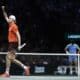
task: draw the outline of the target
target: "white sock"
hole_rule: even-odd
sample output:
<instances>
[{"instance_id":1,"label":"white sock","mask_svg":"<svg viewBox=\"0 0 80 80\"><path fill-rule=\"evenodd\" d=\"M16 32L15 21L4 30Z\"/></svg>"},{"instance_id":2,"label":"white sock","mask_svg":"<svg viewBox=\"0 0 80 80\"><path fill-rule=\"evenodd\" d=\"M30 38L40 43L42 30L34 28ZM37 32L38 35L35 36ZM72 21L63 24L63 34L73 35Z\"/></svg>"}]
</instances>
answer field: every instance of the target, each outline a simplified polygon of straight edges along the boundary
<instances>
[{"instance_id":1,"label":"white sock","mask_svg":"<svg viewBox=\"0 0 80 80\"><path fill-rule=\"evenodd\" d=\"M27 67L26 66L22 64L22 66L21 64L22 68L26 69Z\"/></svg>"},{"instance_id":2,"label":"white sock","mask_svg":"<svg viewBox=\"0 0 80 80\"><path fill-rule=\"evenodd\" d=\"M7 67L5 73L9 74L9 67Z\"/></svg>"},{"instance_id":3,"label":"white sock","mask_svg":"<svg viewBox=\"0 0 80 80\"><path fill-rule=\"evenodd\" d=\"M24 70L25 69L28 67L24 66Z\"/></svg>"},{"instance_id":4,"label":"white sock","mask_svg":"<svg viewBox=\"0 0 80 80\"><path fill-rule=\"evenodd\" d=\"M4 73L9 74L9 71L5 70L7 71Z\"/></svg>"}]
</instances>

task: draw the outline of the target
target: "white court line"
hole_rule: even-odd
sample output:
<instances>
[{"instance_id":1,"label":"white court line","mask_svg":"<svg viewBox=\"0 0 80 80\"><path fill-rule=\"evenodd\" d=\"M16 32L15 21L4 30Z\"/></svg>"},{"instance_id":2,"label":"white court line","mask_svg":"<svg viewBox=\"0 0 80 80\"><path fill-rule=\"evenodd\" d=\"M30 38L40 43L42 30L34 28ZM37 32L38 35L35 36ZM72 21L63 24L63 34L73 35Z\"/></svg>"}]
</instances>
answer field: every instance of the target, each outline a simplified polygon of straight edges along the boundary
<instances>
[{"instance_id":1,"label":"white court line","mask_svg":"<svg viewBox=\"0 0 80 80\"><path fill-rule=\"evenodd\" d=\"M63 77L59 76L12 76L9 78L0 78L0 80L80 80L80 78L79 77L69 76L64 76L66 77L62 76Z\"/></svg>"}]
</instances>

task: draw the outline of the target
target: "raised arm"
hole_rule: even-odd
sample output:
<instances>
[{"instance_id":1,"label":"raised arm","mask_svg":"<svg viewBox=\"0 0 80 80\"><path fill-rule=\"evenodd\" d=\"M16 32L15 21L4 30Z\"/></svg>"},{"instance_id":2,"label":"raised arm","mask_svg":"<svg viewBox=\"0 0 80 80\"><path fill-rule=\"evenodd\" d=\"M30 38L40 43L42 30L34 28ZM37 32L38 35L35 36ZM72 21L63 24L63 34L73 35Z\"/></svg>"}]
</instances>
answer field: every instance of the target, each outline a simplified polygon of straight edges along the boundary
<instances>
[{"instance_id":1,"label":"raised arm","mask_svg":"<svg viewBox=\"0 0 80 80\"><path fill-rule=\"evenodd\" d=\"M5 6L2 6L2 8L3 14L7 22L9 22L9 19L7 14L5 10Z\"/></svg>"}]
</instances>

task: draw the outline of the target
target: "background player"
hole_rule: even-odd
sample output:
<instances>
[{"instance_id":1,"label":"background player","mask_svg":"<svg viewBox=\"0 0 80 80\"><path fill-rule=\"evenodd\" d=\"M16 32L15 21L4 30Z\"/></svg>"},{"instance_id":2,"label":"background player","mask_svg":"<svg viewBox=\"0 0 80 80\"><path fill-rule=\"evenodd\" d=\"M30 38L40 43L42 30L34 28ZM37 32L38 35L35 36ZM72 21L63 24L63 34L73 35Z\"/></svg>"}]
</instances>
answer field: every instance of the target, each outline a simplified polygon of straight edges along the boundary
<instances>
[{"instance_id":1,"label":"background player","mask_svg":"<svg viewBox=\"0 0 80 80\"><path fill-rule=\"evenodd\" d=\"M28 75L30 74L29 68L30 67L26 66L16 59L15 60L16 55L15 52L18 47L18 50L20 50L21 42L21 37L19 32L18 27L16 24L16 17L14 15L10 15L9 18L5 10L5 6L2 6L2 8L3 14L9 26L8 33L8 43L9 41L8 53L6 57L6 69L5 73L1 76L6 77L10 76L9 75L10 68L11 64L11 62L13 62L19 65L25 70L25 74Z\"/></svg>"},{"instance_id":2,"label":"background player","mask_svg":"<svg viewBox=\"0 0 80 80\"><path fill-rule=\"evenodd\" d=\"M67 54L78 54L80 50L80 49L78 45L79 44L76 44L72 39L71 44L70 42L67 46L66 44L65 51ZM73 55L69 55L68 57L69 61L69 63L71 66L74 62L75 65L77 65L77 56Z\"/></svg>"}]
</instances>

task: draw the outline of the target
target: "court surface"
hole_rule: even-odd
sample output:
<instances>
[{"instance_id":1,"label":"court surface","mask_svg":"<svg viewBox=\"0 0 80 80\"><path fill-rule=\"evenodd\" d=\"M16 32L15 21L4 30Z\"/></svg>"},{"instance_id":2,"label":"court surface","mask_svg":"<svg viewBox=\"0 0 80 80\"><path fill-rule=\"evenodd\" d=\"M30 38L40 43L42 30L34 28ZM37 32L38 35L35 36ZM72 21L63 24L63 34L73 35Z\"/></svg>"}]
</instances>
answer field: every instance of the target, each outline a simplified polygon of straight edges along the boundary
<instances>
[{"instance_id":1,"label":"court surface","mask_svg":"<svg viewBox=\"0 0 80 80\"><path fill-rule=\"evenodd\" d=\"M68 76L62 76L64 77L58 76L12 76L8 78L0 78L0 80L80 80L80 77Z\"/></svg>"}]
</instances>

